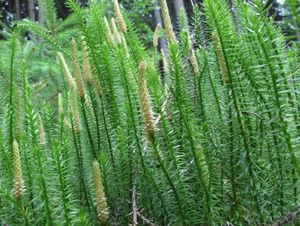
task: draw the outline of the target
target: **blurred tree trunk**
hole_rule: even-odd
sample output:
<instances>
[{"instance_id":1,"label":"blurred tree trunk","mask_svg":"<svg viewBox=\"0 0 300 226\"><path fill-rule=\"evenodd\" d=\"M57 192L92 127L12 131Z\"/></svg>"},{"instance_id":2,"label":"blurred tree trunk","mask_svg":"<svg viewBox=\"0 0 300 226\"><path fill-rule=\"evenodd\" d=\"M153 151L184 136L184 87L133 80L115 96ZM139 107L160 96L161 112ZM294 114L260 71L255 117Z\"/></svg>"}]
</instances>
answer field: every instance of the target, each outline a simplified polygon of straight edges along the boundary
<instances>
[{"instance_id":1,"label":"blurred tree trunk","mask_svg":"<svg viewBox=\"0 0 300 226\"><path fill-rule=\"evenodd\" d=\"M45 20L44 16L45 10L43 7L43 6L40 0L38 2L38 10L39 8L38 13L38 20L39 24L44 24Z\"/></svg>"},{"instance_id":2,"label":"blurred tree trunk","mask_svg":"<svg viewBox=\"0 0 300 226\"><path fill-rule=\"evenodd\" d=\"M21 19L20 6L20 1L19 0L15 0L14 2L15 6L15 16L16 20L20 20Z\"/></svg>"},{"instance_id":3,"label":"blurred tree trunk","mask_svg":"<svg viewBox=\"0 0 300 226\"><path fill-rule=\"evenodd\" d=\"M174 5L175 13L177 17L177 21L179 21L180 12L182 12L180 11L184 12L186 18L184 18L187 22L188 24L188 13L186 9L185 4L183 0L175 0L174 3Z\"/></svg>"},{"instance_id":4,"label":"blurred tree trunk","mask_svg":"<svg viewBox=\"0 0 300 226\"><path fill-rule=\"evenodd\" d=\"M35 21L35 4L34 0L28 0L28 15L30 20Z\"/></svg>"},{"instance_id":5,"label":"blurred tree trunk","mask_svg":"<svg viewBox=\"0 0 300 226\"><path fill-rule=\"evenodd\" d=\"M175 11L178 17L178 13L181 9L185 9L185 8L183 0L174 0L174 5Z\"/></svg>"},{"instance_id":6,"label":"blurred tree trunk","mask_svg":"<svg viewBox=\"0 0 300 226\"><path fill-rule=\"evenodd\" d=\"M66 0L55 0L55 2L58 12L58 17L61 18L65 19L69 14L70 12L67 6L66 5Z\"/></svg>"},{"instance_id":7,"label":"blurred tree trunk","mask_svg":"<svg viewBox=\"0 0 300 226\"><path fill-rule=\"evenodd\" d=\"M233 1L232 0L228 0L228 4L231 10L233 7Z\"/></svg>"},{"instance_id":8,"label":"blurred tree trunk","mask_svg":"<svg viewBox=\"0 0 300 226\"><path fill-rule=\"evenodd\" d=\"M153 1L154 7L154 13L155 23L155 27L157 24L161 24L159 25L163 26L163 22L161 13L160 8L160 6L157 0L155 0ZM159 41L159 48L164 50L164 52L166 52L167 46L166 40L164 38L160 38Z\"/></svg>"}]
</instances>

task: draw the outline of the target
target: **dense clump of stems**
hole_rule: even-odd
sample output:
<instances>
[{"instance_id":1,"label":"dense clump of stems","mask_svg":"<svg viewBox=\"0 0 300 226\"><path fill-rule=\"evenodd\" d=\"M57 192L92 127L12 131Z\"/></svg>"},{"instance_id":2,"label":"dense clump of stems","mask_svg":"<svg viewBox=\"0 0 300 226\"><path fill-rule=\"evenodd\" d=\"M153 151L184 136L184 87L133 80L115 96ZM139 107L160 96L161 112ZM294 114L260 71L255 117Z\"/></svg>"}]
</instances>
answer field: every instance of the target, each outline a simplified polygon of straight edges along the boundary
<instances>
[{"instance_id":1,"label":"dense clump of stems","mask_svg":"<svg viewBox=\"0 0 300 226\"><path fill-rule=\"evenodd\" d=\"M26 20L19 22L9 39L7 65L2 71L2 60L0 70L9 79L0 83L0 90L4 90L3 99L0 103L0 215L1 223L6 225L136 225L140 224L159 225L274 225L288 222L298 226L300 125L299 116L299 48L296 43L286 44L286 38L268 14L268 10L261 1L237 1L233 3L234 13L225 0L204 0L202 7L194 6L194 17L189 19L184 8L178 12L178 23L173 24L166 0L159 0L163 20L147 37L154 38L148 43L142 43L142 38L130 17L117 1L91 1L88 7L83 8L74 0L68 0L68 6L73 13L70 18L62 22L57 17L53 1L40 0L48 18L43 26ZM24 40L19 38L27 30L34 37L30 42L37 42L36 49L29 54L27 45L23 53ZM36 72L45 74L44 78L35 77ZM47 61L48 70L44 70L43 61ZM159 46L164 37L167 45Z\"/></svg>"}]
</instances>

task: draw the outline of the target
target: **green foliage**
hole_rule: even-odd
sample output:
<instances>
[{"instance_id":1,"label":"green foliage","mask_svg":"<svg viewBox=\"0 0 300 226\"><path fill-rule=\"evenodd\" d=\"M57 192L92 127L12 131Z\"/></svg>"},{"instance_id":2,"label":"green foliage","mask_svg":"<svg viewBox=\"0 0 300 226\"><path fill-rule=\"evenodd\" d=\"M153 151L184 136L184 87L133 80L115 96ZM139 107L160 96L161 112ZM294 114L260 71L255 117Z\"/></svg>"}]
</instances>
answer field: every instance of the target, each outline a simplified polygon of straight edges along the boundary
<instances>
[{"instance_id":1,"label":"green foliage","mask_svg":"<svg viewBox=\"0 0 300 226\"><path fill-rule=\"evenodd\" d=\"M129 0L124 0L120 1L120 3L123 7L126 12L126 15L131 18L134 22L135 27L139 33L140 34L140 38L145 44L150 45L148 44L152 42L151 37L152 32L151 30L151 26L156 26L153 24L155 24L152 13L154 9L153 2L152 0L137 0L133 1Z\"/></svg>"},{"instance_id":2,"label":"green foliage","mask_svg":"<svg viewBox=\"0 0 300 226\"><path fill-rule=\"evenodd\" d=\"M20 22L8 40L0 42L0 49L9 52L0 57L2 99L0 105L0 223L10 225L125 225L129 224L178 225L270 225L292 212L299 213L299 159L300 155L299 82L299 48L296 43L286 47L286 40L278 26L267 15L267 11L261 1L245 2L241 0L235 3L236 11L234 17L225 0L204 0L203 15L199 8L195 8L194 26L190 27L184 11L180 15L178 42L169 41L165 57L154 48L147 49L132 21L132 17L121 8L122 16L117 12L113 15L118 22L116 30L111 23L110 4L93 1L88 8L82 8L73 0L69 0L68 5L73 13L66 21L58 21L52 1L41 1L47 16L44 26L25 20ZM25 191L21 196L15 196L16 180L15 167L22 168ZM20 146L21 166L17 165L11 150L14 139ZM30 31L32 40L26 42L20 38L24 31ZM36 81L41 81L51 86L46 93ZM158 66L163 56L166 64L163 73ZM99 163L101 176L95 174L95 161ZM291 218L291 224L298 225L300 220ZM106 15L109 19L110 30L104 20ZM121 28L121 20L125 21L127 29ZM38 75L48 73L43 80Z\"/></svg>"},{"instance_id":3,"label":"green foliage","mask_svg":"<svg viewBox=\"0 0 300 226\"><path fill-rule=\"evenodd\" d=\"M283 21L283 25L288 31L289 33L291 30L292 34L290 36L291 39L298 39L299 42L300 38L300 34L299 36L300 30L300 5L299 1L295 0L287 0L283 6L282 13L284 18Z\"/></svg>"},{"instance_id":4,"label":"green foliage","mask_svg":"<svg viewBox=\"0 0 300 226\"><path fill-rule=\"evenodd\" d=\"M40 18L43 20L45 19L45 25L46 23L47 28L51 30L55 30L56 28L57 19L57 15L56 10L55 3L56 2L52 1L39 0L40 14L46 17L44 18Z\"/></svg>"}]
</instances>

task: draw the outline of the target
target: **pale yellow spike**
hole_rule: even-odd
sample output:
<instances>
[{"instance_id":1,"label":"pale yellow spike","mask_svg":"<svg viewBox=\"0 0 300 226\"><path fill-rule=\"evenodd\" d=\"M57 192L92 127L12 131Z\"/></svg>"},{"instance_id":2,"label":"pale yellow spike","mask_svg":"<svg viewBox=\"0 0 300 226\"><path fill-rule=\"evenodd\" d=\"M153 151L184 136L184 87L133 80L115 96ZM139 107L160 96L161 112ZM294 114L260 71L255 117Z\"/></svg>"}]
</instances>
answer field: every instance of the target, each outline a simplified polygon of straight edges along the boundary
<instances>
[{"instance_id":1,"label":"pale yellow spike","mask_svg":"<svg viewBox=\"0 0 300 226\"><path fill-rule=\"evenodd\" d=\"M111 18L112 30L113 30L114 38L116 42L116 43L120 44L122 42L120 34L116 25L115 19L113 18Z\"/></svg>"},{"instance_id":2,"label":"pale yellow spike","mask_svg":"<svg viewBox=\"0 0 300 226\"><path fill-rule=\"evenodd\" d=\"M74 79L71 74L68 66L62 53L60 52L57 53L57 54L60 61L63 67L66 79L68 84L71 89L74 89L76 87Z\"/></svg>"},{"instance_id":3,"label":"pale yellow spike","mask_svg":"<svg viewBox=\"0 0 300 226\"><path fill-rule=\"evenodd\" d=\"M191 50L190 60L194 74L197 75L199 75L200 71L198 62L196 56L194 49Z\"/></svg>"},{"instance_id":4,"label":"pale yellow spike","mask_svg":"<svg viewBox=\"0 0 300 226\"><path fill-rule=\"evenodd\" d=\"M106 225L108 223L109 215L106 199L102 182L100 169L99 164L97 160L94 160L93 163L93 174L95 191L96 195L97 205L98 215L99 219L103 225Z\"/></svg>"},{"instance_id":5,"label":"pale yellow spike","mask_svg":"<svg viewBox=\"0 0 300 226\"><path fill-rule=\"evenodd\" d=\"M76 86L79 94L81 98L84 98L85 96L85 91L84 84L83 84L81 72L80 65L78 57L78 51L76 42L73 38L71 42L72 46L72 58L74 70L75 80Z\"/></svg>"},{"instance_id":6,"label":"pale yellow spike","mask_svg":"<svg viewBox=\"0 0 300 226\"><path fill-rule=\"evenodd\" d=\"M79 133L80 131L80 119L79 115L77 94L76 90L73 90L73 94L72 97L73 101L72 102L72 106L74 121L74 129L76 133Z\"/></svg>"},{"instance_id":7,"label":"pale yellow spike","mask_svg":"<svg viewBox=\"0 0 300 226\"><path fill-rule=\"evenodd\" d=\"M163 69L164 73L168 73L169 71L169 66L168 61L166 57L166 55L163 49L161 49L162 60L163 64Z\"/></svg>"},{"instance_id":8,"label":"pale yellow spike","mask_svg":"<svg viewBox=\"0 0 300 226\"><path fill-rule=\"evenodd\" d=\"M218 61L220 69L223 79L224 82L227 83L229 82L229 75L227 66L224 54L222 48L219 36L217 32L215 30L212 34L212 40L214 44Z\"/></svg>"},{"instance_id":9,"label":"pale yellow spike","mask_svg":"<svg viewBox=\"0 0 300 226\"><path fill-rule=\"evenodd\" d=\"M114 36L108 21L106 17L104 17L104 21L105 27L106 32L109 43L113 46L115 46Z\"/></svg>"},{"instance_id":10,"label":"pale yellow spike","mask_svg":"<svg viewBox=\"0 0 300 226\"><path fill-rule=\"evenodd\" d=\"M62 98L61 93L58 93L58 113L59 119L62 117L63 113L63 109Z\"/></svg>"},{"instance_id":11,"label":"pale yellow spike","mask_svg":"<svg viewBox=\"0 0 300 226\"><path fill-rule=\"evenodd\" d=\"M159 0L161 8L163 18L164 22L164 24L167 36L171 42L177 42L176 36L174 32L173 27L172 25L170 16L169 11L166 0Z\"/></svg>"},{"instance_id":12,"label":"pale yellow spike","mask_svg":"<svg viewBox=\"0 0 300 226\"><path fill-rule=\"evenodd\" d=\"M40 144L42 144L42 145L46 144L46 136L43 123L42 119L40 115L38 115L39 127L39 134Z\"/></svg>"},{"instance_id":13,"label":"pale yellow spike","mask_svg":"<svg viewBox=\"0 0 300 226\"><path fill-rule=\"evenodd\" d=\"M156 29L155 27L155 31L153 37L153 47L156 49L158 46L159 33L161 28L161 24L157 24Z\"/></svg>"},{"instance_id":14,"label":"pale yellow spike","mask_svg":"<svg viewBox=\"0 0 300 226\"><path fill-rule=\"evenodd\" d=\"M85 79L87 83L91 83L91 69L89 57L89 53L87 45L85 41L83 39L82 43L83 51L83 67L84 71Z\"/></svg>"},{"instance_id":15,"label":"pale yellow spike","mask_svg":"<svg viewBox=\"0 0 300 226\"><path fill-rule=\"evenodd\" d=\"M141 110L147 134L149 140L152 141L152 140L154 136L155 129L155 125L154 120L152 114L152 110L150 98L147 86L146 77L146 72L147 64L144 60L140 63L139 70L139 94L141 106Z\"/></svg>"},{"instance_id":16,"label":"pale yellow spike","mask_svg":"<svg viewBox=\"0 0 300 226\"><path fill-rule=\"evenodd\" d=\"M118 0L114 0L114 11L118 22L122 31L122 32L126 33L127 31L127 26L122 14L119 6Z\"/></svg>"},{"instance_id":17,"label":"pale yellow spike","mask_svg":"<svg viewBox=\"0 0 300 226\"><path fill-rule=\"evenodd\" d=\"M125 50L126 58L130 58L130 56L127 44L126 40L123 34L122 36L122 44Z\"/></svg>"},{"instance_id":18,"label":"pale yellow spike","mask_svg":"<svg viewBox=\"0 0 300 226\"><path fill-rule=\"evenodd\" d=\"M15 187L15 195L17 199L21 199L25 192L25 188L23 179L22 170L20 153L19 148L18 142L15 139L13 142L13 151L14 169Z\"/></svg>"}]
</instances>

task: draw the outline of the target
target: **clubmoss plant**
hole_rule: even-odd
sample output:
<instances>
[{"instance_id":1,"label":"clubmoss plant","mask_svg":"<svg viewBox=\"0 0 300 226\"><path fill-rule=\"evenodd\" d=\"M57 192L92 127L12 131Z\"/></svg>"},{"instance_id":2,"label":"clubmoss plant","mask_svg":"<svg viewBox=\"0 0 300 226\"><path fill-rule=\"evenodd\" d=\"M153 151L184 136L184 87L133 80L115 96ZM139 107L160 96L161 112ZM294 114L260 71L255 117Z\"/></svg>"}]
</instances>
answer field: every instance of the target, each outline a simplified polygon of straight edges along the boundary
<instances>
[{"instance_id":1,"label":"clubmoss plant","mask_svg":"<svg viewBox=\"0 0 300 226\"><path fill-rule=\"evenodd\" d=\"M106 17L103 18L104 22L105 28L109 42L113 47L115 43L114 38L113 31L112 33L111 27Z\"/></svg>"},{"instance_id":2,"label":"clubmoss plant","mask_svg":"<svg viewBox=\"0 0 300 226\"><path fill-rule=\"evenodd\" d=\"M114 18L111 18L111 24L114 38L116 43L119 44L121 43L121 36L118 29Z\"/></svg>"},{"instance_id":3,"label":"clubmoss plant","mask_svg":"<svg viewBox=\"0 0 300 226\"><path fill-rule=\"evenodd\" d=\"M61 63L63 67L66 78L67 81L70 88L73 89L76 87L74 79L71 74L68 66L66 62L62 53L58 52L58 56Z\"/></svg>"},{"instance_id":4,"label":"clubmoss plant","mask_svg":"<svg viewBox=\"0 0 300 226\"><path fill-rule=\"evenodd\" d=\"M161 29L161 24L157 24L154 32L153 39L153 46L156 50L158 47L158 45L159 33Z\"/></svg>"},{"instance_id":5,"label":"clubmoss plant","mask_svg":"<svg viewBox=\"0 0 300 226\"><path fill-rule=\"evenodd\" d=\"M164 25L166 30L167 38L168 36L169 40L173 42L177 42L177 39L173 29L173 25L172 25L170 16L169 11L166 0L159 0L162 12L162 16L164 21Z\"/></svg>"},{"instance_id":6,"label":"clubmoss plant","mask_svg":"<svg viewBox=\"0 0 300 226\"><path fill-rule=\"evenodd\" d=\"M122 14L119 6L118 0L114 0L113 3L114 7L114 11L116 15L117 20L122 31L122 32L126 33L127 31L127 26Z\"/></svg>"},{"instance_id":7,"label":"clubmoss plant","mask_svg":"<svg viewBox=\"0 0 300 226\"><path fill-rule=\"evenodd\" d=\"M184 10L179 11L178 24L172 24L166 0L159 0L166 36L166 46L160 46L159 38L163 38L159 23L153 32L153 43L144 43L129 13L119 5L118 1L91 1L87 7L82 7L74 0L68 0L67 5L72 13L66 20L60 21L54 9L54 0L40 0L46 18L42 24L25 20L19 21L11 36L0 42L7 50L1 55L0 74L3 78L0 84L1 95L0 106L0 225L137 225L281 225L285 223L299 225L299 155L300 139L299 96L299 43L289 43L262 1L234 1L234 16L226 0L204 0L202 7L194 6L194 18L189 18ZM25 42L23 35L28 30L33 38Z\"/></svg>"},{"instance_id":8,"label":"clubmoss plant","mask_svg":"<svg viewBox=\"0 0 300 226\"><path fill-rule=\"evenodd\" d=\"M39 129L39 138L41 145L45 145L46 143L46 136L43 123L42 119L40 115L38 115Z\"/></svg>"},{"instance_id":9,"label":"clubmoss plant","mask_svg":"<svg viewBox=\"0 0 300 226\"><path fill-rule=\"evenodd\" d=\"M100 219L101 224L106 225L108 224L109 216L109 214L106 199L102 182L99 164L97 160L96 160L94 161L93 162L93 170L94 184L96 196L98 213L99 221Z\"/></svg>"},{"instance_id":10,"label":"clubmoss plant","mask_svg":"<svg viewBox=\"0 0 300 226\"><path fill-rule=\"evenodd\" d=\"M155 129L154 120L152 114L152 110L150 100L150 98L146 83L146 73L147 63L144 61L140 63L139 70L139 94L141 105L141 110L145 125L146 129L146 131L149 141L152 142L154 138Z\"/></svg>"},{"instance_id":11,"label":"clubmoss plant","mask_svg":"<svg viewBox=\"0 0 300 226\"><path fill-rule=\"evenodd\" d=\"M25 186L23 178L21 160L20 155L19 146L16 140L14 140L13 145L14 166L14 170L15 184L14 192L17 199L21 199L24 194L25 190Z\"/></svg>"}]
</instances>

